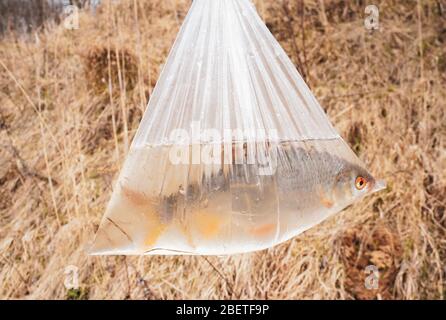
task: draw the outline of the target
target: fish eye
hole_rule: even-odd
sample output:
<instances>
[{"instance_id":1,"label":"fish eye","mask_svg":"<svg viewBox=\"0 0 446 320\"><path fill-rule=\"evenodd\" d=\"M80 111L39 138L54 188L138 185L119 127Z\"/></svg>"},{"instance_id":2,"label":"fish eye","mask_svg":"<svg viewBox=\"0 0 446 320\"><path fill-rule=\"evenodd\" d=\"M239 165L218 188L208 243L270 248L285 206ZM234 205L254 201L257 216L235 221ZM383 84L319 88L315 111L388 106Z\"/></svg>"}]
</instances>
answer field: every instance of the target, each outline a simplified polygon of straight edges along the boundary
<instances>
[{"instance_id":1,"label":"fish eye","mask_svg":"<svg viewBox=\"0 0 446 320\"><path fill-rule=\"evenodd\" d=\"M355 185L356 189L361 190L366 186L367 182L366 178L362 177L363 176L358 176L355 181Z\"/></svg>"}]
</instances>

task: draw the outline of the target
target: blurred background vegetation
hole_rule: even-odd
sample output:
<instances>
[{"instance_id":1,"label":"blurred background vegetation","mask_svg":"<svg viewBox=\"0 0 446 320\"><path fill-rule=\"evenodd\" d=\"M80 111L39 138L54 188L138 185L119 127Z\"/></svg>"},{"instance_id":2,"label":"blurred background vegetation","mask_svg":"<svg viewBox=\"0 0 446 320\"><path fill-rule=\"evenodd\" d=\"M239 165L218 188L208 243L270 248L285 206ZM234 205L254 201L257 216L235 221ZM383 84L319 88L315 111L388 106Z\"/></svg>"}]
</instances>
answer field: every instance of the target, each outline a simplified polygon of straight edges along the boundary
<instances>
[{"instance_id":1,"label":"blurred background vegetation","mask_svg":"<svg viewBox=\"0 0 446 320\"><path fill-rule=\"evenodd\" d=\"M276 247L256 253L224 257L93 257L86 254L110 196L112 187L147 104L161 68L190 5L191 0L102 0L100 4L84 1L74 3L80 8L79 29L69 30L63 27L63 6L46 1L0 0L0 284L0 298L88 299L93 298L161 299L165 298L360 299L444 299L446 294L446 153L446 4L441 0L375 1L380 13L380 29L372 32L364 27L366 0L254 0L258 12L304 77L339 132L376 176L386 179L389 188L354 205L301 235ZM367 265L376 265L380 270L379 288L371 291L364 286ZM80 288L68 289L64 286L65 268L70 265L79 267Z\"/></svg>"}]
</instances>

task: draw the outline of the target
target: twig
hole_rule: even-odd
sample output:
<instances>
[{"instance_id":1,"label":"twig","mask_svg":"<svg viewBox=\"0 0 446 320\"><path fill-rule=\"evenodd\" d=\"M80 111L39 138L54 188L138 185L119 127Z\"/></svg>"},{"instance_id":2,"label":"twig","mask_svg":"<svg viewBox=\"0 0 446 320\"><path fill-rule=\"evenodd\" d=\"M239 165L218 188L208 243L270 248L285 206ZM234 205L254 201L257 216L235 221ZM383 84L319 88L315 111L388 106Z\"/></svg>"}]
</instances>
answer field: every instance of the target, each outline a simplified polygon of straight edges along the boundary
<instances>
[{"instance_id":1,"label":"twig","mask_svg":"<svg viewBox=\"0 0 446 320\"><path fill-rule=\"evenodd\" d=\"M283 9L285 13L287 26L289 35L291 37L292 41L293 50L294 50L297 61L297 67L301 74L305 82L307 82L307 75L302 62L299 54L299 50L296 42L296 38L292 24L293 19L290 13L290 11L288 7L288 0L284 0L282 4Z\"/></svg>"},{"instance_id":2,"label":"twig","mask_svg":"<svg viewBox=\"0 0 446 320\"><path fill-rule=\"evenodd\" d=\"M48 124L46 122L41 113L38 109L35 104L22 86L14 75L7 67L3 62L4 61L0 60L0 65L2 66L9 76L14 82L18 88L19 88L23 95L37 115L39 120L40 121L42 126L47 130L50 135L52 139L54 144L59 152L62 152L59 145L58 141L52 132L49 128ZM22 111L24 110L19 110Z\"/></svg>"},{"instance_id":3,"label":"twig","mask_svg":"<svg viewBox=\"0 0 446 320\"><path fill-rule=\"evenodd\" d=\"M16 267L10 259L6 258L2 253L2 258L6 263L10 265L12 269L16 271L19 277L26 286L28 286L27 280L25 278L21 273Z\"/></svg>"},{"instance_id":4,"label":"twig","mask_svg":"<svg viewBox=\"0 0 446 320\"><path fill-rule=\"evenodd\" d=\"M305 72L308 78L307 80L309 83L309 70L307 62L306 48L305 37L305 13L304 15L305 7L304 0L302 0L298 3L300 4L301 22L300 24L302 35L302 45L303 57L303 61L305 69ZM308 82L307 85L309 86Z\"/></svg>"},{"instance_id":5,"label":"twig","mask_svg":"<svg viewBox=\"0 0 446 320\"><path fill-rule=\"evenodd\" d=\"M21 156L17 148L10 142L10 145L2 145L2 148L3 147L11 153L13 157L17 159L20 163L20 167L18 168L23 177L32 177L49 183L50 182L50 178L43 175L33 170L31 170L25 161ZM58 185L58 181L53 178L51 178L52 182L56 185Z\"/></svg>"},{"instance_id":6,"label":"twig","mask_svg":"<svg viewBox=\"0 0 446 320\"><path fill-rule=\"evenodd\" d=\"M131 299L131 287L129 275L128 269L127 258L128 257L124 256L124 262L126 270L126 276L128 288L128 290L126 299Z\"/></svg>"},{"instance_id":7,"label":"twig","mask_svg":"<svg viewBox=\"0 0 446 320\"><path fill-rule=\"evenodd\" d=\"M212 264L206 256L202 256L204 259L214 270L225 282L229 288L230 292L229 292L231 297L233 296L234 292L233 286L225 276Z\"/></svg>"},{"instance_id":8,"label":"twig","mask_svg":"<svg viewBox=\"0 0 446 320\"><path fill-rule=\"evenodd\" d=\"M116 159L119 161L120 157L119 148L117 126L115 115L115 106L113 100L113 88L112 73L111 64L112 66L111 57L111 39L114 35L113 34L113 21L112 23L114 13L112 10L112 6L110 0L108 3L107 28L108 26L107 47L108 74L108 88L109 98L111 109L111 113L113 133L113 137L115 148ZM120 59L117 56L116 59Z\"/></svg>"},{"instance_id":9,"label":"twig","mask_svg":"<svg viewBox=\"0 0 446 320\"><path fill-rule=\"evenodd\" d=\"M385 93L390 92L381 89L377 89L377 90L366 91L351 93L352 94L334 95L322 97L319 99L322 100L336 99L345 98L359 96L365 96L374 94Z\"/></svg>"},{"instance_id":10,"label":"twig","mask_svg":"<svg viewBox=\"0 0 446 320\"><path fill-rule=\"evenodd\" d=\"M147 283L147 280L143 278L139 271L135 268L134 269L138 278L138 284L142 285L143 286L143 290L144 296L147 300L153 299L157 299L156 296Z\"/></svg>"},{"instance_id":11,"label":"twig","mask_svg":"<svg viewBox=\"0 0 446 320\"><path fill-rule=\"evenodd\" d=\"M107 217L106 219L111 223L120 231L125 235L130 242L133 242L132 238L114 221L111 218Z\"/></svg>"}]
</instances>

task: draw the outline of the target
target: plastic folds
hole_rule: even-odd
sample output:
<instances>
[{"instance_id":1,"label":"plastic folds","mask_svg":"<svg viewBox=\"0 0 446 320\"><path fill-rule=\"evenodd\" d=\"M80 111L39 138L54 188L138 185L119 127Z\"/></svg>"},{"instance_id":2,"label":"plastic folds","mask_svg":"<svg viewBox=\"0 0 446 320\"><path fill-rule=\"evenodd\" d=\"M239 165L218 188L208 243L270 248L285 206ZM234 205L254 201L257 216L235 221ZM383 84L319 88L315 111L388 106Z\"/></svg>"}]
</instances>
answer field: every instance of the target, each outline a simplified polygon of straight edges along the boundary
<instances>
[{"instance_id":1,"label":"plastic folds","mask_svg":"<svg viewBox=\"0 0 446 320\"><path fill-rule=\"evenodd\" d=\"M374 179L332 126L323 110L283 50L261 20L251 2L247 0L194 0L172 49L156 86L115 187L92 248L93 254L231 254L258 250L270 247L293 237L366 195L381 189L384 184Z\"/></svg>"}]
</instances>

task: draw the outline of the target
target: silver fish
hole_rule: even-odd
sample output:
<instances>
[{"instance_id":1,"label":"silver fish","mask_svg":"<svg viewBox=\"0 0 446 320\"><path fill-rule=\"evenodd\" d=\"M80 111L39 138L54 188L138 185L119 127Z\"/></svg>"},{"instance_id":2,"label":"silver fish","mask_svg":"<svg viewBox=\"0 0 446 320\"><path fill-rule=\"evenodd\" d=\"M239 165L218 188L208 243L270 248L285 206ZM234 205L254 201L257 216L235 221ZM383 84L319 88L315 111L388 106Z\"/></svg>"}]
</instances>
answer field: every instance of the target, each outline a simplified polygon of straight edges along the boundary
<instances>
[{"instance_id":1,"label":"silver fish","mask_svg":"<svg viewBox=\"0 0 446 320\"><path fill-rule=\"evenodd\" d=\"M273 170L268 174L259 174L265 165L258 162L248 163L245 151L242 163L231 162L211 165L189 164L172 165L168 163L168 148L141 150L129 156L106 214L106 218L102 223L95 242L94 252L98 254L112 253L131 254L231 254L265 249L294 237L361 198L385 187L383 182L375 180L364 167L347 154L330 152L323 148L316 148L297 142L285 142L276 146L268 145L263 149L267 152L277 151L270 160ZM159 168L160 176L153 172L153 180L140 180L141 176L147 176L148 168ZM236 146L242 150L246 150L246 146ZM343 147L342 139L338 144ZM162 179L159 184L153 182Z\"/></svg>"}]
</instances>

